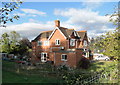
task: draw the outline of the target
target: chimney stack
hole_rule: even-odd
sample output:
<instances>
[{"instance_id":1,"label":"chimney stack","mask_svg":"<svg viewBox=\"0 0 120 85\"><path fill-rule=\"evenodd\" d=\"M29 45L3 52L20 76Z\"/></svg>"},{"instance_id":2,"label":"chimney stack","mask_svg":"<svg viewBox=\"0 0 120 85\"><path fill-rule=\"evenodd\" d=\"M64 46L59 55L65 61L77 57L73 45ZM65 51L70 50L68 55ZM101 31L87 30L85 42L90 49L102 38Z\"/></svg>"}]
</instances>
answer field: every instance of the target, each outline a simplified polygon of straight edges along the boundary
<instances>
[{"instance_id":1,"label":"chimney stack","mask_svg":"<svg viewBox=\"0 0 120 85\"><path fill-rule=\"evenodd\" d=\"M55 27L60 27L60 21L59 20L55 20Z\"/></svg>"}]
</instances>

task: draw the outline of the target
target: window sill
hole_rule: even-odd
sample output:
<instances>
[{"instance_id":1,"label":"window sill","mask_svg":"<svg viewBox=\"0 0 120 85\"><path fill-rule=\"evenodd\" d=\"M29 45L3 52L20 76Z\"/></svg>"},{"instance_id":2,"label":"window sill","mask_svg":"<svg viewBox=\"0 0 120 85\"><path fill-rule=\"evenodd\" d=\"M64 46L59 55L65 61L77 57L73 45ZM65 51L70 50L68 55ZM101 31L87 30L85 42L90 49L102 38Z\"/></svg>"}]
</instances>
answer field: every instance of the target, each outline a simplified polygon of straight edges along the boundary
<instances>
[{"instance_id":1,"label":"window sill","mask_svg":"<svg viewBox=\"0 0 120 85\"><path fill-rule=\"evenodd\" d=\"M63 60L63 59L60 61L66 61L68 60Z\"/></svg>"}]
</instances>

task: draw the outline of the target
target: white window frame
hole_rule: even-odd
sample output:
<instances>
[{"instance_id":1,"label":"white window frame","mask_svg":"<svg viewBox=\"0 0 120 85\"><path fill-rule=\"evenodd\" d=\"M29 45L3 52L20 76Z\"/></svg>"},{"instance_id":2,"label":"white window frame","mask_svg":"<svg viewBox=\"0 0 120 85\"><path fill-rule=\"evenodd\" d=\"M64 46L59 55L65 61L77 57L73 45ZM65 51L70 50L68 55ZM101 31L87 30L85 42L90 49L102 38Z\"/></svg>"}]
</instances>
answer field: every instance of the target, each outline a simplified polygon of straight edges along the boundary
<instances>
[{"instance_id":1,"label":"white window frame","mask_svg":"<svg viewBox=\"0 0 120 85\"><path fill-rule=\"evenodd\" d=\"M58 39L55 40L55 45L60 45L60 40ZM58 42L59 40L59 44Z\"/></svg>"},{"instance_id":2,"label":"white window frame","mask_svg":"<svg viewBox=\"0 0 120 85\"><path fill-rule=\"evenodd\" d=\"M49 46L49 40L45 40L47 41L44 41L44 46Z\"/></svg>"},{"instance_id":3,"label":"white window frame","mask_svg":"<svg viewBox=\"0 0 120 85\"><path fill-rule=\"evenodd\" d=\"M83 45L86 46L87 46L87 42L88 41L84 40Z\"/></svg>"},{"instance_id":4,"label":"white window frame","mask_svg":"<svg viewBox=\"0 0 120 85\"><path fill-rule=\"evenodd\" d=\"M70 46L75 46L75 39L70 39Z\"/></svg>"},{"instance_id":5,"label":"white window frame","mask_svg":"<svg viewBox=\"0 0 120 85\"><path fill-rule=\"evenodd\" d=\"M41 55L41 62L46 62L47 60L47 53L42 52ZM46 54L46 57L43 55Z\"/></svg>"},{"instance_id":6,"label":"white window frame","mask_svg":"<svg viewBox=\"0 0 120 85\"><path fill-rule=\"evenodd\" d=\"M74 30L74 36L77 36L76 32Z\"/></svg>"},{"instance_id":7,"label":"white window frame","mask_svg":"<svg viewBox=\"0 0 120 85\"><path fill-rule=\"evenodd\" d=\"M67 61L67 59L63 59L63 56L67 55L66 56L68 55L66 54L62 54L61 57L61 61Z\"/></svg>"}]
</instances>

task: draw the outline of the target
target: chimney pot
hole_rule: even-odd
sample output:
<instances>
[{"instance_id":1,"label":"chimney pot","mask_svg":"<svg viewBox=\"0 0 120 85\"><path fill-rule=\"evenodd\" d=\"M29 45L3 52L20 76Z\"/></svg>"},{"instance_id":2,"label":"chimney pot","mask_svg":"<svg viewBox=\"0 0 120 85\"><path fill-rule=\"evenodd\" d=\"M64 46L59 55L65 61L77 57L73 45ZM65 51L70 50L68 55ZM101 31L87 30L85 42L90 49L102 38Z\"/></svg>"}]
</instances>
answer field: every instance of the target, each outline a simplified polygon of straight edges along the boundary
<instances>
[{"instance_id":1,"label":"chimney pot","mask_svg":"<svg viewBox=\"0 0 120 85\"><path fill-rule=\"evenodd\" d=\"M55 27L60 27L60 21L59 20L55 20Z\"/></svg>"}]
</instances>

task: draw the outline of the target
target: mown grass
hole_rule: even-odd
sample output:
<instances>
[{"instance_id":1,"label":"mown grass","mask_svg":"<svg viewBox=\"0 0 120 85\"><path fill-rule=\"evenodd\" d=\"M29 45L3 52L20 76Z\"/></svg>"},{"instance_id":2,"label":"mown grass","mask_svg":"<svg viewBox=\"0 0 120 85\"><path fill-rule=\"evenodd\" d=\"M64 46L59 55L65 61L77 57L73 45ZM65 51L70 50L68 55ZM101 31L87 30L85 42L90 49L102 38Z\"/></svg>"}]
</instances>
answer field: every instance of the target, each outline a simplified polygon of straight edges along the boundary
<instances>
[{"instance_id":1,"label":"mown grass","mask_svg":"<svg viewBox=\"0 0 120 85\"><path fill-rule=\"evenodd\" d=\"M3 74L2 79L3 83L62 83L64 82L56 78L52 77L47 77L40 75L42 76L32 75L23 75L11 72L3 70Z\"/></svg>"},{"instance_id":2,"label":"mown grass","mask_svg":"<svg viewBox=\"0 0 120 85\"><path fill-rule=\"evenodd\" d=\"M104 68L107 68L105 69L112 67L112 68L116 68L115 65L118 65L118 61L94 61L94 63L93 61L88 69L83 69L80 71L89 72L98 72Z\"/></svg>"},{"instance_id":3,"label":"mown grass","mask_svg":"<svg viewBox=\"0 0 120 85\"><path fill-rule=\"evenodd\" d=\"M21 73L17 73L13 71L9 71L5 69L3 69L2 72L2 80L3 84L6 83L63 83L65 82L61 79L54 76L45 76L43 72L43 74L40 73L39 75L31 75L30 73L30 75L23 73L25 74ZM6 67L10 69L15 69L16 62L15 64L15 62L3 61L2 63L3 65L1 66L5 66L2 68Z\"/></svg>"},{"instance_id":4,"label":"mown grass","mask_svg":"<svg viewBox=\"0 0 120 85\"><path fill-rule=\"evenodd\" d=\"M65 81L60 78L58 78L54 76L44 76L44 72L42 75L42 73L38 75L29 75L13 72L11 72L4 69L3 72L2 80L3 78L3 83L65 83L63 82ZM81 74L85 77L83 78L89 77L92 73L97 72L98 72L104 68L108 68L107 69L110 70L109 68L114 68L118 69L116 68L118 67L114 66L118 64L118 61L94 61L94 63L93 61L88 69L75 69L76 74L77 73L82 72L85 74ZM3 61L2 66L4 66L11 69L15 69L15 67L16 63L14 62ZM117 82L117 80L115 80L113 81ZM111 82L110 80L109 82Z\"/></svg>"}]
</instances>

